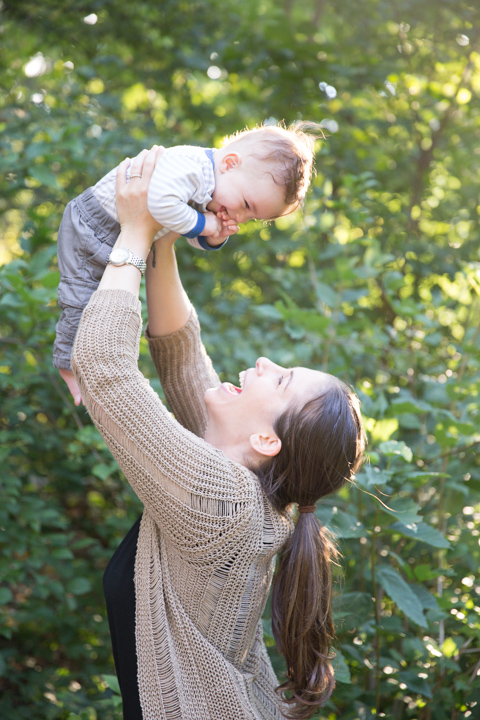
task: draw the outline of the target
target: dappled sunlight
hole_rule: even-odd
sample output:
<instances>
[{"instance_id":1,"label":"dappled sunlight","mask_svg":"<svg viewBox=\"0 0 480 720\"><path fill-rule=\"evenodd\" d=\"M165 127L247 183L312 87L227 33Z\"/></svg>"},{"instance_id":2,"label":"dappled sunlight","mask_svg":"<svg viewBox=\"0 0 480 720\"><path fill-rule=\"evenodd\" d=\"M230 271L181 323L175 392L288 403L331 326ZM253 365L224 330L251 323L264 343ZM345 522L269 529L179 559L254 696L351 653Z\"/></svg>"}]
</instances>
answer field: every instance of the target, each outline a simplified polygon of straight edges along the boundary
<instances>
[{"instance_id":1,"label":"dappled sunlight","mask_svg":"<svg viewBox=\"0 0 480 720\"><path fill-rule=\"evenodd\" d=\"M1 6L0 186L0 416L2 477L0 586L0 716L6 720L30 716L32 707L53 720L80 718L118 720L122 715L101 591L101 574L112 552L142 509L85 413L72 405L51 363L51 345L58 316L56 238L64 205L124 159L153 144L220 147L225 136L248 125L309 119L322 124L326 138L318 146L315 178L300 210L271 222L250 222L218 253L199 252L180 239L175 253L187 289L199 313L206 347L223 379L231 380L264 353L286 367L304 365L335 374L358 391L368 437L367 460L354 481L319 503L317 514L338 539L344 558L336 569L337 688L324 717L335 720L352 715L408 720L475 719L478 708L480 609L480 384L480 84L479 7L466 0L401 4L296 2L222 3L95 2L91 6L28 0ZM268 606L263 633L277 674L285 669L274 648ZM142 339L140 362L156 392L162 392Z\"/></svg>"}]
</instances>

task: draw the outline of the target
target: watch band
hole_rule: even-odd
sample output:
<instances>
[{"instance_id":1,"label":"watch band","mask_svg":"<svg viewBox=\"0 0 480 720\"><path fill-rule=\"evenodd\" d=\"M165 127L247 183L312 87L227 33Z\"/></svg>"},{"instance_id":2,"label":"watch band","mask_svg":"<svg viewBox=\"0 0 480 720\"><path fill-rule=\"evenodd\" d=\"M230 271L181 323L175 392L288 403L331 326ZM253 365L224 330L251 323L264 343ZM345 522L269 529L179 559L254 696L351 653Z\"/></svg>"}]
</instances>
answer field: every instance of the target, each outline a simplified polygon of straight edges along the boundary
<instances>
[{"instance_id":1,"label":"watch band","mask_svg":"<svg viewBox=\"0 0 480 720\"><path fill-rule=\"evenodd\" d=\"M141 258L135 255L129 248L119 247L112 250L107 260L107 264L111 264L118 267L127 264L135 266L140 272L143 277L143 275L147 266L145 261Z\"/></svg>"},{"instance_id":2,"label":"watch band","mask_svg":"<svg viewBox=\"0 0 480 720\"><path fill-rule=\"evenodd\" d=\"M133 265L140 271L142 278L146 270L147 265L145 261L139 257L130 252L130 256L126 263L127 264Z\"/></svg>"}]
</instances>

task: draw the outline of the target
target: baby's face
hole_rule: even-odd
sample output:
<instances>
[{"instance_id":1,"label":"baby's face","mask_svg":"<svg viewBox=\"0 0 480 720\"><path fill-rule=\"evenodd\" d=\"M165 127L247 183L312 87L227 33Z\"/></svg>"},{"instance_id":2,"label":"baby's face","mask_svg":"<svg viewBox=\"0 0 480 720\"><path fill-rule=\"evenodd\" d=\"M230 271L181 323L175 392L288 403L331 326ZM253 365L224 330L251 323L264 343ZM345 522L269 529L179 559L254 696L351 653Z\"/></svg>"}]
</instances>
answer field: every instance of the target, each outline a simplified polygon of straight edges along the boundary
<instances>
[{"instance_id":1,"label":"baby's face","mask_svg":"<svg viewBox=\"0 0 480 720\"><path fill-rule=\"evenodd\" d=\"M216 213L224 209L237 224L243 224L252 219L270 220L282 215L286 209L285 200L285 188L275 183L266 163L250 157L241 156L237 153L231 153L227 154L215 169L215 178L216 182L211 209Z\"/></svg>"}]
</instances>

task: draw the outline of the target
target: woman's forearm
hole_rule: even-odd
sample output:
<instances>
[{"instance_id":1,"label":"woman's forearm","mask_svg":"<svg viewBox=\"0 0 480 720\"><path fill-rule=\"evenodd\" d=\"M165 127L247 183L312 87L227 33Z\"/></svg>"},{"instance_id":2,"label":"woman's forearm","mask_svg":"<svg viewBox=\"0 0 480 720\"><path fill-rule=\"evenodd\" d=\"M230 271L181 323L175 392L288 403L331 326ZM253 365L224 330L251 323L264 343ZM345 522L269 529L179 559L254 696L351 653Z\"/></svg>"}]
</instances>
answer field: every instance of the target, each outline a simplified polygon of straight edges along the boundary
<instances>
[{"instance_id":1,"label":"woman's forearm","mask_svg":"<svg viewBox=\"0 0 480 720\"><path fill-rule=\"evenodd\" d=\"M182 328L189 320L191 313L191 304L181 282L178 270L174 246L178 234L170 233L156 241L147 261L146 280L149 332L151 337L168 335Z\"/></svg>"},{"instance_id":2,"label":"woman's forearm","mask_svg":"<svg viewBox=\"0 0 480 720\"><path fill-rule=\"evenodd\" d=\"M101 290L127 290L138 296L141 279L141 272L137 267L130 265L115 266L107 264L98 289ZM142 232L142 228L131 230L122 230L113 248L123 247L128 248L138 257L145 259L148 254L151 241L151 234Z\"/></svg>"},{"instance_id":3,"label":"woman's forearm","mask_svg":"<svg viewBox=\"0 0 480 720\"><path fill-rule=\"evenodd\" d=\"M114 248L126 248L142 260L146 260L149 253L153 238L160 227L148 211L148 188L157 158L164 150L154 145L150 151L143 150L131 163L131 176L128 185L126 179L126 169L130 162L128 158L121 163L117 172L116 185L116 197L117 211L121 229ZM138 297L141 278L141 271L133 265L128 264L117 266L109 264L106 268L99 286L99 290L127 290Z\"/></svg>"}]
</instances>

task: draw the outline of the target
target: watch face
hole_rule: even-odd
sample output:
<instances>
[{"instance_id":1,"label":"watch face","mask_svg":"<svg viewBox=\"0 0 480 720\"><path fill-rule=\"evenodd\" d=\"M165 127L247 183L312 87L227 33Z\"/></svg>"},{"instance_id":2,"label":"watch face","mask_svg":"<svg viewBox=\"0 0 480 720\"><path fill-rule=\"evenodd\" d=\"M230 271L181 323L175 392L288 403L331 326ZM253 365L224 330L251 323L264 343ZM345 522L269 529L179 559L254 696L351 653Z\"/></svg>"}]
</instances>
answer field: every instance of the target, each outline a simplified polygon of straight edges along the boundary
<instances>
[{"instance_id":1,"label":"watch face","mask_svg":"<svg viewBox=\"0 0 480 720\"><path fill-rule=\"evenodd\" d=\"M116 248L112 250L109 259L110 263L116 265L120 265L125 264L129 257L130 253L128 249L124 248Z\"/></svg>"}]
</instances>

